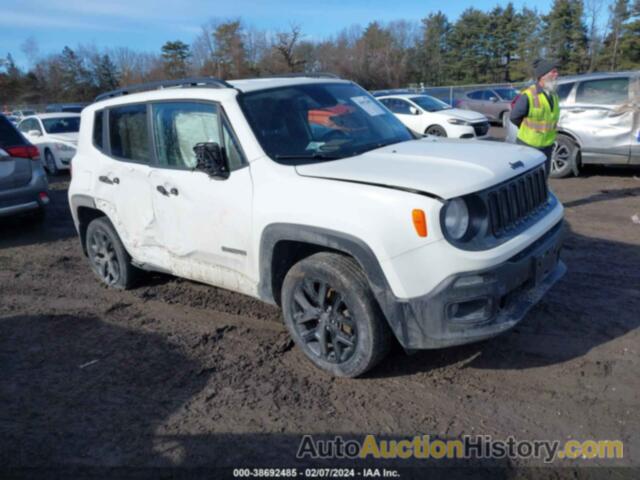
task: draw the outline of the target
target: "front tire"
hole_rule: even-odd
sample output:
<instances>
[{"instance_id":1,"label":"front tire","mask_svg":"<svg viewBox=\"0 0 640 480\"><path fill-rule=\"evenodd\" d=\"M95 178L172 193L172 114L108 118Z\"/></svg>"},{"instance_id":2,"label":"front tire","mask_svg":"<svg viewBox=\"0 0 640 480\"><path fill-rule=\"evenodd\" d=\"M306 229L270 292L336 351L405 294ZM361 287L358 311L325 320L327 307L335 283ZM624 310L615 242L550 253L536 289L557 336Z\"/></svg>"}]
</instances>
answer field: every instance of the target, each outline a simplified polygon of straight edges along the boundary
<instances>
[{"instance_id":1,"label":"front tire","mask_svg":"<svg viewBox=\"0 0 640 480\"><path fill-rule=\"evenodd\" d=\"M391 332L375 299L364 274L358 264L351 258L337 254L323 252L311 256L294 265L286 275L282 290L282 306L285 323L296 344L316 366L334 375L344 377L356 377L371 369L384 358L388 351L391 339Z\"/></svg>"},{"instance_id":2,"label":"front tire","mask_svg":"<svg viewBox=\"0 0 640 480\"><path fill-rule=\"evenodd\" d=\"M551 162L551 169L550 176L553 178L563 178L568 176L577 171L577 161L580 151L579 147L569 136L558 134L553 148Z\"/></svg>"},{"instance_id":3,"label":"front tire","mask_svg":"<svg viewBox=\"0 0 640 480\"><path fill-rule=\"evenodd\" d=\"M125 249L114 227L106 217L95 218L88 226L85 238L85 245L91 268L102 283L109 287L117 289L129 289L133 284L138 270L131 263L131 258Z\"/></svg>"},{"instance_id":4,"label":"front tire","mask_svg":"<svg viewBox=\"0 0 640 480\"><path fill-rule=\"evenodd\" d=\"M429 126L425 131L425 134L440 137L447 137L447 134L444 128L438 125L431 125L433 126Z\"/></svg>"},{"instance_id":5,"label":"front tire","mask_svg":"<svg viewBox=\"0 0 640 480\"><path fill-rule=\"evenodd\" d=\"M45 152L45 164L46 168L50 175L54 176L58 175L59 171L55 161L55 157L53 155L50 150L47 149Z\"/></svg>"}]
</instances>

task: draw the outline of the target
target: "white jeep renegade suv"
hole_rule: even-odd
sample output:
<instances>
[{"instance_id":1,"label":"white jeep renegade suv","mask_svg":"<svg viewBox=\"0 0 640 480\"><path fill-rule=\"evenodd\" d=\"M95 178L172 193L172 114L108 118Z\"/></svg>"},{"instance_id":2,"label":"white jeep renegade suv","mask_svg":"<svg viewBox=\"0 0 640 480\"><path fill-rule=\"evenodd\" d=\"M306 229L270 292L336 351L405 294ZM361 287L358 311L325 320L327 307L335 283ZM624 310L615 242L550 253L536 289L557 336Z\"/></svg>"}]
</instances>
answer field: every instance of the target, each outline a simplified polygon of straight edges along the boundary
<instances>
[{"instance_id":1,"label":"white jeep renegade suv","mask_svg":"<svg viewBox=\"0 0 640 480\"><path fill-rule=\"evenodd\" d=\"M393 335L407 351L462 344L492 337L514 326L566 270L559 257L562 240L563 207L546 186L543 154L529 148L493 142L429 138L417 139L376 99L352 82L320 75L313 77L279 77L225 82L213 79L191 79L138 86L104 94L83 110L77 155L73 158L73 176L69 191L71 211L91 268L104 283L115 288L129 288L140 270L161 271L250 295L280 306L292 338L315 365L338 376L358 376L383 359Z\"/></svg>"}]
</instances>

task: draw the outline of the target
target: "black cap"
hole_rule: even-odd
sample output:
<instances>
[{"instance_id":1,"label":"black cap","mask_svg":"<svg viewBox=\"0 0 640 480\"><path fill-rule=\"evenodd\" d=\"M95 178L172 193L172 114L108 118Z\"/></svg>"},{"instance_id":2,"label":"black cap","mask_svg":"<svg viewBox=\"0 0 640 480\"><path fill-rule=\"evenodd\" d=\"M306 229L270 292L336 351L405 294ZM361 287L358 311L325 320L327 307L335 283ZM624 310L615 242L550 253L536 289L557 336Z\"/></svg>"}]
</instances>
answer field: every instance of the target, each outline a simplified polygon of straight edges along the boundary
<instances>
[{"instance_id":1,"label":"black cap","mask_svg":"<svg viewBox=\"0 0 640 480\"><path fill-rule=\"evenodd\" d=\"M556 60L537 59L533 62L534 76L537 80L538 79L560 65Z\"/></svg>"}]
</instances>

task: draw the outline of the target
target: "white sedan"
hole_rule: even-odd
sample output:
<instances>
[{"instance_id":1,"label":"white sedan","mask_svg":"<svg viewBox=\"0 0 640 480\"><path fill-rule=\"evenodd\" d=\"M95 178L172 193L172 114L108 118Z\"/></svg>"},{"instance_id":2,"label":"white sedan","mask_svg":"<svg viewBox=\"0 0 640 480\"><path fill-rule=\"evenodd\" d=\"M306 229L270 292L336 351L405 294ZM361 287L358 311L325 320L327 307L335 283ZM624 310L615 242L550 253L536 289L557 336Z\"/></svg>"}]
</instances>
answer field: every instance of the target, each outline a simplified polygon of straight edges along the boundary
<instances>
[{"instance_id":1,"label":"white sedan","mask_svg":"<svg viewBox=\"0 0 640 480\"><path fill-rule=\"evenodd\" d=\"M474 111L452 108L444 102L428 95L420 94L395 94L377 97L403 124L416 133L445 137L458 138L481 138L487 136L489 129L488 119L483 115Z\"/></svg>"},{"instance_id":2,"label":"white sedan","mask_svg":"<svg viewBox=\"0 0 640 480\"><path fill-rule=\"evenodd\" d=\"M19 123L18 128L27 138L30 142L38 148L45 167L51 175L55 175L61 170L70 168L71 160L76 152L80 122L80 115L75 113L52 113L48 114L40 114L26 117Z\"/></svg>"}]
</instances>

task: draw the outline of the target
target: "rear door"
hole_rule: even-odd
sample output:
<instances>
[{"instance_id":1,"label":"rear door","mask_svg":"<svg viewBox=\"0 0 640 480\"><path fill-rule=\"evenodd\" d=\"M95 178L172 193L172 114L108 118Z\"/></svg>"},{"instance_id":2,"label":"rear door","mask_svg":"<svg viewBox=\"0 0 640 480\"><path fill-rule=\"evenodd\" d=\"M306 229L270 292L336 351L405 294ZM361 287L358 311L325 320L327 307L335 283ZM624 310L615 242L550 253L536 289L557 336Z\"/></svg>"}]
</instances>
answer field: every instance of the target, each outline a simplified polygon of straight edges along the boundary
<instances>
[{"instance_id":1,"label":"rear door","mask_svg":"<svg viewBox=\"0 0 640 480\"><path fill-rule=\"evenodd\" d=\"M98 206L107 213L129 253L139 262L153 264L157 250L153 229L154 219L149 181L151 154L151 146L147 118L147 106L143 104L133 104L113 107L104 112L102 120L108 141L96 162L96 174L93 180Z\"/></svg>"},{"instance_id":2,"label":"rear door","mask_svg":"<svg viewBox=\"0 0 640 480\"><path fill-rule=\"evenodd\" d=\"M578 83L575 94L575 100L573 104L563 106L563 113L561 126L578 137L582 148L582 162L587 163L605 163L626 164L629 160L632 143L635 139L633 129L635 112L630 98L630 77L626 76L619 77L585 80Z\"/></svg>"},{"instance_id":3,"label":"rear door","mask_svg":"<svg viewBox=\"0 0 640 480\"><path fill-rule=\"evenodd\" d=\"M32 175L32 160L29 158L22 158L16 155L25 147L29 145L25 139L4 115L0 115L0 147L7 152L10 156L0 156L0 191L4 191L9 190L27 185L31 181Z\"/></svg>"},{"instance_id":4,"label":"rear door","mask_svg":"<svg viewBox=\"0 0 640 480\"><path fill-rule=\"evenodd\" d=\"M155 235L162 247L164 267L177 275L249 294L255 294L255 282L246 277L251 260L251 225L253 189L249 166L244 159L238 142L219 105L212 102L182 101L153 103L151 112L155 161L150 177L153 199ZM230 176L223 180L213 179L203 172L195 170L197 160L193 148L200 142L214 142L221 146L229 164Z\"/></svg>"}]
</instances>

